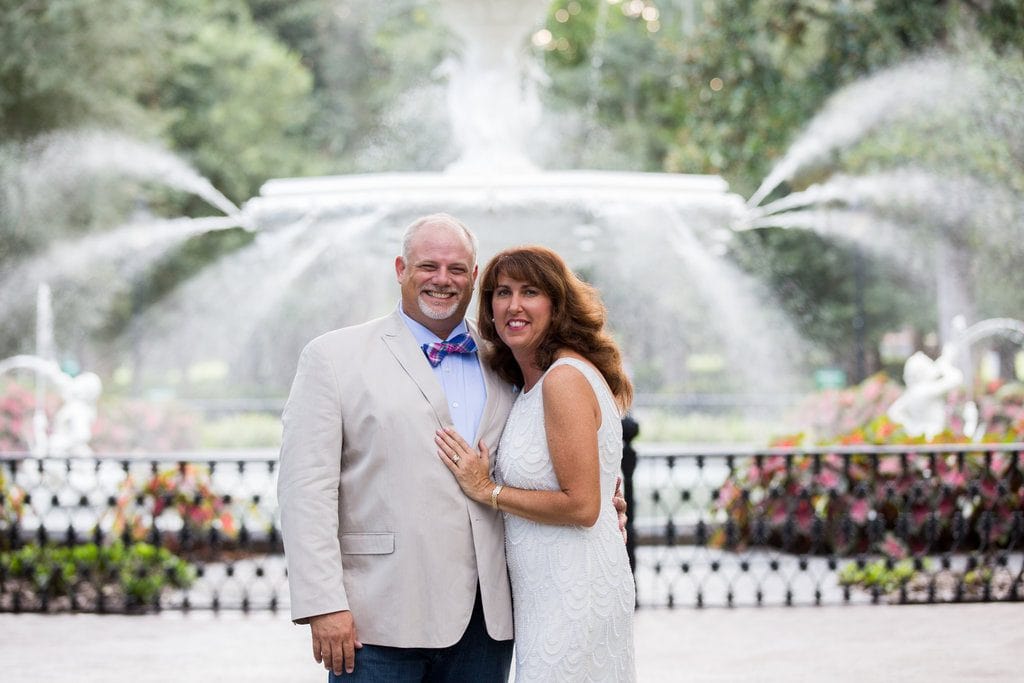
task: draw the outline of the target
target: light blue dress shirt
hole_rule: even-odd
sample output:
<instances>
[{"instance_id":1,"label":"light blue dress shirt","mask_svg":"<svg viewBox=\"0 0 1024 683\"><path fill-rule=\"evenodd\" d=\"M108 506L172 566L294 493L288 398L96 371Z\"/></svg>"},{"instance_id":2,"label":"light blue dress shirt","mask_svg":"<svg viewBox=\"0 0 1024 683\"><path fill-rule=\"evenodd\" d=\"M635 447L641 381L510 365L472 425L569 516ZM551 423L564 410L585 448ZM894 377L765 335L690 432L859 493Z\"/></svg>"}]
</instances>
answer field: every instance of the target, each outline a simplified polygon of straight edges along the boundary
<instances>
[{"instance_id":1,"label":"light blue dress shirt","mask_svg":"<svg viewBox=\"0 0 1024 683\"><path fill-rule=\"evenodd\" d=\"M476 447L476 435L486 402L486 388L478 354L448 354L438 366L432 368L443 390L454 425L459 434L471 445ZM399 313L421 348L423 344L444 341L424 326L406 315L400 303L398 307ZM467 324L463 321L450 333L449 338L468 332ZM424 362L428 361L424 355Z\"/></svg>"}]
</instances>

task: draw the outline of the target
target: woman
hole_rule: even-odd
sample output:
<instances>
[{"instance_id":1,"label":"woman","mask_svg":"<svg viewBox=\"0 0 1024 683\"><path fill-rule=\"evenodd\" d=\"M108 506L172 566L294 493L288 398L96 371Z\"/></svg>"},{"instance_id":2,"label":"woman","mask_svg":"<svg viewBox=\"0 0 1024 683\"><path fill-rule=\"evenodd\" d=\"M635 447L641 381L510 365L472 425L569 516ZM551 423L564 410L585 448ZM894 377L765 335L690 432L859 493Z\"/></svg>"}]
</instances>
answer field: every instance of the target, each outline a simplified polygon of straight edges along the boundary
<instances>
[{"instance_id":1,"label":"woman","mask_svg":"<svg viewBox=\"0 0 1024 683\"><path fill-rule=\"evenodd\" d=\"M624 371L619 350L604 328L605 310L595 290L572 274L557 253L543 247L529 246L502 251L489 262L482 277L478 327L480 335L493 346L486 360L502 378L522 388L500 439L492 481L487 448L472 449L454 430L438 431L439 453L468 497L500 509L505 515L506 549L513 594L517 681L635 681L632 626L635 588L611 495L622 457L621 416L632 399L632 387Z\"/></svg>"}]
</instances>

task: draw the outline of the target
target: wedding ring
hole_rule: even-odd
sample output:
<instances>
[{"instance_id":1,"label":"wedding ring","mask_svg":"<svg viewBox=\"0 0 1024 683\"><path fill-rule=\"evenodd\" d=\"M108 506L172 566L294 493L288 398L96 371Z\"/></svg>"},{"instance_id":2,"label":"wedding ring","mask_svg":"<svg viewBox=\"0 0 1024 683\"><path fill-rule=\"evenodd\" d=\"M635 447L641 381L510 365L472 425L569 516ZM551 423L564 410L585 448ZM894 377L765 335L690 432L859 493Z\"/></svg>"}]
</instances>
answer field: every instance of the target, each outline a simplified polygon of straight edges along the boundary
<instances>
[{"instance_id":1,"label":"wedding ring","mask_svg":"<svg viewBox=\"0 0 1024 683\"><path fill-rule=\"evenodd\" d=\"M456 464L460 463L461 458L458 454L454 454L451 459Z\"/></svg>"}]
</instances>

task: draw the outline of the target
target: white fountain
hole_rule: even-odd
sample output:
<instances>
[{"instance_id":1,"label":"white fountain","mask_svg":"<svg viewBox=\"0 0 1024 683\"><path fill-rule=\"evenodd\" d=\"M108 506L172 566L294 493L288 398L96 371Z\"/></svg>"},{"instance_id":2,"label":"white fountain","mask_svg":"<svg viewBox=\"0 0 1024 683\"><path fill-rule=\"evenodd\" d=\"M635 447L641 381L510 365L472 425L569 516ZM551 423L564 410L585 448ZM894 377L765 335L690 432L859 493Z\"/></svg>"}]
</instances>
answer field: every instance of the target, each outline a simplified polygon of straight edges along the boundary
<instances>
[{"instance_id":1,"label":"white fountain","mask_svg":"<svg viewBox=\"0 0 1024 683\"><path fill-rule=\"evenodd\" d=\"M854 88L821 114L748 205L718 177L680 174L540 170L528 156L529 143L541 122L536 88L544 80L527 49L531 32L542 26L547 0L438 0L438 7L461 52L447 64L449 114L461 156L442 173L384 173L270 180L239 211L185 165L116 137L86 137L87 150L107 149L119 170L193 192L224 212L224 217L167 221L145 220L75 240L63 240L41 255L18 264L0 280L0 315L29 300L31 287L55 272L99 279L92 270L117 274L95 287L122 293L143 280L157 259L196 234L242 226L253 231L252 243L213 263L132 320L116 351L134 354L147 369L182 370L196 362L226 358L244 379L280 389L285 386L301 345L317 333L384 313L396 304L391 263L404 225L420 214L441 210L461 216L481 237L481 259L510 244L533 242L552 246L602 289L612 322L637 377L657 377L660 391L692 391L686 363L691 353L711 349L724 355L728 389L778 393L789 390L790 368L808 354L767 293L721 256L721 235L736 227L758 228L782 222L821 229L821 207L828 204L828 221L838 223L835 197L846 196L845 217L862 222L868 243L878 234L877 204L900 205L912 190L950 197L953 193L917 181L912 173L866 180L834 178L835 183L757 205L826 153L934 98L969 99L971 88L951 92L958 66L933 58ZM882 107L923 72L936 81L899 106ZM94 159L72 138L55 166ZM90 290L89 306L75 306L70 313L102 319L103 300ZM844 122L845 107L866 109L854 127ZM863 96L865 90L885 92L876 102ZM928 204L911 204L909 211L928 211ZM103 165L89 160L85 170Z\"/></svg>"},{"instance_id":2,"label":"white fountain","mask_svg":"<svg viewBox=\"0 0 1024 683\"><path fill-rule=\"evenodd\" d=\"M347 215L383 206L400 215L444 207L466 218L470 225L487 233L488 216L540 207L551 222L530 215L531 220L544 222L543 233L553 237L571 230L580 219L557 215L581 206L600 213L603 206L621 199L626 205L663 207L667 212L682 211L697 230L728 227L742 210L742 198L728 193L727 184L717 176L586 171L542 172L526 155L531 136L537 134L542 110L536 91L544 77L526 49L530 33L541 26L550 0L440 0L440 16L458 41L459 53L439 69L448 77L447 99L449 119L461 156L442 173L388 173L271 180L262 187L259 196L244 204L244 215L262 230L300 216ZM515 232L498 237L504 244ZM529 234L529 227L519 222L519 229ZM632 224L618 229L635 230Z\"/></svg>"},{"instance_id":3,"label":"white fountain","mask_svg":"<svg viewBox=\"0 0 1024 683\"><path fill-rule=\"evenodd\" d=\"M304 293L345 302L345 311L332 311L315 322L324 329L385 312L395 304L391 263L402 227L418 215L442 210L460 217L480 235L482 261L499 249L516 243L541 243L557 250L604 291L614 325L634 367L645 363L680 388L685 386L685 354L700 345L724 350L732 379L749 391L787 391L794 357L800 358L798 336L752 280L719 256L717 239L744 213L744 201L718 176L578 170L544 172L525 155L540 120L537 67L526 49L532 32L542 26L547 0L523 2L443 0L440 14L458 40L461 53L447 65L449 114L461 156L442 173L385 173L269 180L242 208L245 222L261 233L252 250L224 268L245 272L274 268L275 252L302 253L305 257L284 262L257 286L243 321L230 315L201 342L226 354L233 338L246 337L244 330L269 326L266 302L292 310L293 319L307 316L308 303L288 299L286 290L301 281ZM211 275L202 283L183 291L173 305L206 320L218 306L203 291L232 299L230 279ZM151 318L138 323L164 339L174 338L173 325ZM310 330L285 343L295 352ZM670 338L678 341L666 346L654 340Z\"/></svg>"},{"instance_id":4,"label":"white fountain","mask_svg":"<svg viewBox=\"0 0 1024 683\"><path fill-rule=\"evenodd\" d=\"M449 167L448 171L487 175L536 170L524 151L541 120L541 106L535 86L545 78L521 49L523 38L550 4L550 0L523 0L513 3L502 0L440 0L441 18L461 43L461 59L448 59L439 70L448 76L447 100L453 135L462 153L461 158Z\"/></svg>"},{"instance_id":5,"label":"white fountain","mask_svg":"<svg viewBox=\"0 0 1024 683\"><path fill-rule=\"evenodd\" d=\"M784 392L791 365L808 354L767 293L721 256L721 236L736 228L802 227L900 254L938 276L940 319L946 327L954 312L971 310L956 274L963 270L959 224L1019 224L994 208L1021 204L964 178L938 179L915 168L856 177L836 175L817 186L776 199L777 194L838 149L939 100L952 107L973 101L983 76L945 57L930 57L880 73L837 93L747 204L718 177L677 174L541 170L526 154L540 123L537 87L544 80L527 50L529 33L542 25L547 0L437 0L461 53L444 65L453 135L461 156L442 173L385 173L271 180L239 210L173 156L113 135L56 136L22 173L24 183L75 173L115 170L194 193L226 214L217 218L135 221L110 231L57 241L51 249L16 264L0 277L0 314L10 321L38 283L60 275L87 305L73 305L62 318L85 317L72 336L84 339L101 324L115 294L129 299L158 260L197 234L240 227L254 231L251 244L219 259L133 319L114 350L150 370L180 371L197 362L228 359L240 378L278 389L285 387L299 349L315 333L384 313L396 304L391 264L403 225L419 214L441 210L459 215L481 235L481 260L503 246L533 241L553 247L603 290L614 327L637 377L656 377L659 391L692 391L686 363L692 352L721 350L734 390ZM923 242L919 233L904 229L909 217L931 227L942 239ZM949 342L954 333L944 327L941 341Z\"/></svg>"}]
</instances>

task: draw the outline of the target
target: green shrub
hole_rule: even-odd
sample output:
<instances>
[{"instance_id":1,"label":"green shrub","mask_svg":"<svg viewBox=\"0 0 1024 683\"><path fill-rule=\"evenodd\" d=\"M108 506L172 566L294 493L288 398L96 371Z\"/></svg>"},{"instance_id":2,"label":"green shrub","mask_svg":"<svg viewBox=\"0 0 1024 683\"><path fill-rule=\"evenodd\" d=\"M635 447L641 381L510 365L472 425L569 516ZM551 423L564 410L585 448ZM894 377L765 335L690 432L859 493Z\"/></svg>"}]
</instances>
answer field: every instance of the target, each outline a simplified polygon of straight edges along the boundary
<instances>
[{"instance_id":1,"label":"green shrub","mask_svg":"<svg viewBox=\"0 0 1024 683\"><path fill-rule=\"evenodd\" d=\"M163 591L170 588L188 588L197 576L194 568L168 550L145 543L124 544L117 542L107 547L89 543L69 547L31 544L14 551L0 552L0 575L5 583L3 593L8 599L17 593L28 607L47 605L68 606L87 610L97 607L97 595L102 595L108 609L144 607L157 604ZM2 608L11 607L5 603Z\"/></svg>"},{"instance_id":2,"label":"green shrub","mask_svg":"<svg viewBox=\"0 0 1024 683\"><path fill-rule=\"evenodd\" d=\"M761 443L780 430L779 421L775 419L752 419L739 414L709 414L696 412L681 414L661 409L644 409L637 411L636 418L640 425L640 433L637 439L637 443L657 443L726 444Z\"/></svg>"},{"instance_id":3,"label":"green shrub","mask_svg":"<svg viewBox=\"0 0 1024 683\"><path fill-rule=\"evenodd\" d=\"M200 447L207 448L279 448L281 440L281 422L279 416L262 413L243 413L206 421L202 424L200 434Z\"/></svg>"},{"instance_id":4,"label":"green shrub","mask_svg":"<svg viewBox=\"0 0 1024 683\"><path fill-rule=\"evenodd\" d=\"M881 593L892 593L907 585L916 574L914 562L908 559L895 562L885 559L879 559L871 562L861 563L850 563L841 569L838 576L840 584L857 586L867 589L877 588Z\"/></svg>"}]
</instances>

